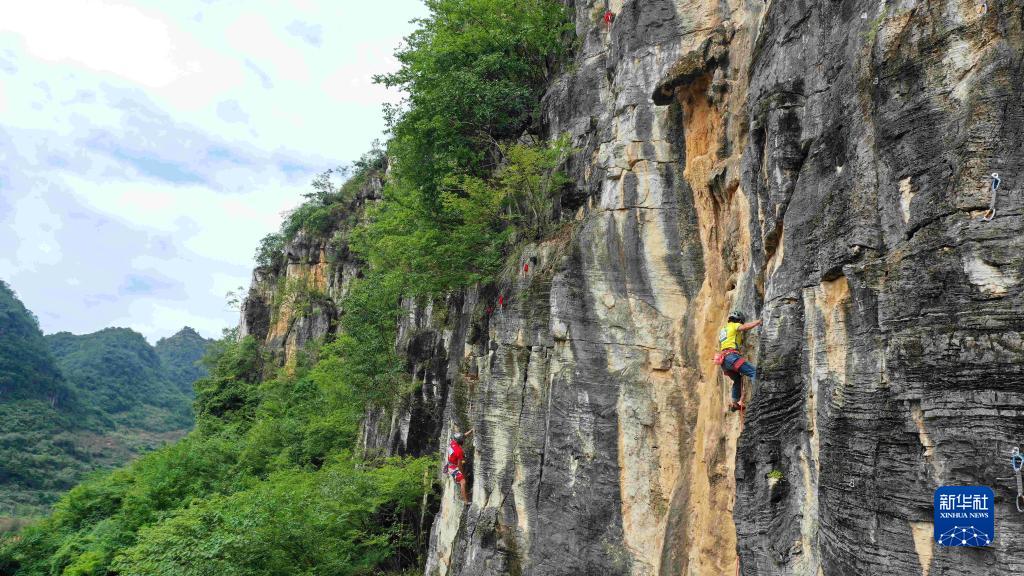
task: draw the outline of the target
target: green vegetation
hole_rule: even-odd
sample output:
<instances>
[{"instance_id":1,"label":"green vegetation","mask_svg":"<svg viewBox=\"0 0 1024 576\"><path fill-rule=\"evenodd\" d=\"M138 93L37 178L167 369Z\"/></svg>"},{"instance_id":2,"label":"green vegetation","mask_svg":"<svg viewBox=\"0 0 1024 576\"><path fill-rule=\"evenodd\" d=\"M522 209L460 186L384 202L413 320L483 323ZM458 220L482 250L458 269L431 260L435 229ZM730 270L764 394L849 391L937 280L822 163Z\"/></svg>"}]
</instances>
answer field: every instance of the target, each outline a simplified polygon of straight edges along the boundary
<instances>
[{"instance_id":1,"label":"green vegetation","mask_svg":"<svg viewBox=\"0 0 1024 576\"><path fill-rule=\"evenodd\" d=\"M767 478L770 480L779 481L783 479L784 475L780 470L774 469L767 474Z\"/></svg>"},{"instance_id":2,"label":"green vegetation","mask_svg":"<svg viewBox=\"0 0 1024 576\"><path fill-rule=\"evenodd\" d=\"M193 389L192 385L197 380L207 375L207 370L199 362L214 341L204 338L193 329L187 326L171 337L159 339L154 348L162 364L167 378L183 392L191 397Z\"/></svg>"},{"instance_id":3,"label":"green vegetation","mask_svg":"<svg viewBox=\"0 0 1024 576\"><path fill-rule=\"evenodd\" d=\"M272 234L264 239L257 253L257 260L266 260L264 253L270 254L270 250L277 246L278 238L281 242L293 239L301 231L314 236L323 236L351 214L351 203L356 199L356 195L370 174L382 170L386 163L384 151L375 147L354 163L352 169L342 168L327 170L316 177L312 183L313 191L303 195L306 201L289 215L283 224L281 234ZM342 185L337 186L334 181L335 176L342 178L348 177Z\"/></svg>"},{"instance_id":4,"label":"green vegetation","mask_svg":"<svg viewBox=\"0 0 1024 576\"><path fill-rule=\"evenodd\" d=\"M395 351L398 321L400 312L399 301L403 289L406 285L397 274L372 274L365 279L355 282L345 302L346 312L342 319L342 331L337 340L324 348L330 355L321 363L321 369L328 373L337 374L339 381L344 383L349 393L357 397L361 403L384 406L402 392L409 382L402 360Z\"/></svg>"},{"instance_id":5,"label":"green vegetation","mask_svg":"<svg viewBox=\"0 0 1024 576\"><path fill-rule=\"evenodd\" d=\"M18 399L45 399L56 406L72 400L72 395L55 363L47 345L39 329L37 320L16 297L6 283L0 281L0 356L0 399L7 401Z\"/></svg>"},{"instance_id":6,"label":"green vegetation","mask_svg":"<svg viewBox=\"0 0 1024 576\"><path fill-rule=\"evenodd\" d=\"M563 139L551 147L501 144L519 136L532 125L551 65L565 56L565 37L573 30L562 4L551 0L427 0L431 14L407 40L407 46L396 54L401 64L399 71L376 78L383 85L402 88L409 94L404 108L394 107L387 111L392 138L388 146L391 173L383 203L369 214L371 223L353 238L353 247L378 273L400 275L402 294L434 294L492 278L516 232L514 226L526 223L540 227L551 217L542 202L564 182L555 172L569 146Z\"/></svg>"},{"instance_id":7,"label":"green vegetation","mask_svg":"<svg viewBox=\"0 0 1024 576\"><path fill-rule=\"evenodd\" d=\"M282 237L287 240L294 238L301 230L315 236L324 234L344 215L345 201L351 199L344 197L341 189L334 184L332 177L336 173L342 177L346 171L342 169L332 169L320 174L312 183L314 191L304 195L306 201L289 215L282 228Z\"/></svg>"},{"instance_id":8,"label":"green vegetation","mask_svg":"<svg viewBox=\"0 0 1024 576\"><path fill-rule=\"evenodd\" d=\"M327 351L322 361L302 375L260 382L266 358L251 337L236 342L231 335L213 348L207 362L212 374L197 383L197 429L184 440L144 456L125 469L89 480L68 493L57 505L52 516L0 544L0 572L24 575L75 574L170 575L193 574L366 574L417 565L425 539L422 522L424 494L431 492L431 459L358 462L351 457L364 396L352 392L336 369L339 359Z\"/></svg>"},{"instance_id":9,"label":"green vegetation","mask_svg":"<svg viewBox=\"0 0 1024 576\"><path fill-rule=\"evenodd\" d=\"M285 242L284 235L277 233L270 233L261 240L255 255L255 261L257 268L268 269L276 272L283 263L283 253Z\"/></svg>"},{"instance_id":10,"label":"green vegetation","mask_svg":"<svg viewBox=\"0 0 1024 576\"><path fill-rule=\"evenodd\" d=\"M264 238L255 259L268 282L279 282L270 314L277 319L283 305L298 313L325 297L304 284L283 278L284 245L301 236L330 241L336 252L347 251L365 263L361 276L348 285L338 331L291 369L280 369L259 341L232 333L212 346L204 363L210 374L195 383L196 428L183 440L142 457L125 469L90 479L67 494L49 517L0 543L0 572L26 576L119 575L406 574L422 565L430 514L437 508L434 458L369 460L357 457L359 424L368 404L387 408L411 386L405 360L394 350L402 297L438 298L450 290L494 279L521 241L542 238L557 220L556 200L567 180L558 170L570 150L567 139L530 144L529 132L536 132L539 101L552 70L562 60L572 27L561 3L555 0L426 0L430 12L397 55L402 68L377 80L408 92L404 106L386 111L392 135L385 154L377 148L354 165L350 179L337 186L338 170L319 175L304 203L286 218L279 233ZM381 177L388 162L383 201L362 212L358 194L371 178Z\"/></svg>"},{"instance_id":11,"label":"green vegetation","mask_svg":"<svg viewBox=\"0 0 1024 576\"><path fill-rule=\"evenodd\" d=\"M73 389L67 383L60 372L35 319L4 282L0 281L0 422L4 422L0 430L0 518L26 516L39 512L62 491L70 487L89 467L90 456L68 431L83 425L97 426L99 416L84 409ZM5 524L14 524L14 520L6 520Z\"/></svg>"},{"instance_id":12,"label":"green vegetation","mask_svg":"<svg viewBox=\"0 0 1024 576\"><path fill-rule=\"evenodd\" d=\"M425 462L408 460L361 471L346 461L326 467L318 473L295 471L278 473L253 489L225 496L209 498L165 521L140 531L138 543L124 551L110 568L121 575L173 574L182 576L214 574L287 574L296 572L299 566L315 567L315 573L343 575L368 574L391 564L416 564L417 539L423 537L412 529L417 523Z\"/></svg>"},{"instance_id":13,"label":"green vegetation","mask_svg":"<svg viewBox=\"0 0 1024 576\"><path fill-rule=\"evenodd\" d=\"M889 7L887 4L874 19L873 18L864 34L865 42L866 46L873 46L877 37L878 32L881 30L882 25L887 17L889 12Z\"/></svg>"},{"instance_id":14,"label":"green vegetation","mask_svg":"<svg viewBox=\"0 0 1024 576\"><path fill-rule=\"evenodd\" d=\"M110 329L82 337L64 333L43 337L36 321L5 283L0 282L0 422L0 525L13 526L22 522L17 519L41 514L63 493L91 471L123 464L137 454L181 436L191 425L191 381L184 381L204 369L193 366L208 342L189 329L162 341L156 351L138 334L126 329Z\"/></svg>"},{"instance_id":15,"label":"green vegetation","mask_svg":"<svg viewBox=\"0 0 1024 576\"><path fill-rule=\"evenodd\" d=\"M515 145L502 147L507 161L488 179L471 176L451 177L435 208L429 208L420 190L403 188L401 183L389 183L384 202L369 211L369 224L357 230L352 239L352 248L369 263L372 269L401 276L404 294L437 294L474 283L491 280L514 243L525 237L536 237L547 230L552 221L553 198L567 180L557 169L569 151L567 139L561 139L549 145Z\"/></svg>"},{"instance_id":16,"label":"green vegetation","mask_svg":"<svg viewBox=\"0 0 1024 576\"><path fill-rule=\"evenodd\" d=\"M565 56L565 38L573 29L561 3L550 0L427 0L430 17L419 21L420 28L405 40L407 45L395 55L402 65L398 71L377 77L377 81L389 87L400 87L409 95L404 107L393 107L386 111L392 134L388 149L394 174L403 185L419 189L427 203L437 202L448 178L463 175L486 176L499 165L498 143L519 137L534 120L549 72L548 64Z\"/></svg>"},{"instance_id":17,"label":"green vegetation","mask_svg":"<svg viewBox=\"0 0 1024 576\"><path fill-rule=\"evenodd\" d=\"M171 381L156 350L146 342L142 335L125 328L108 328L92 334L76 335L65 332L49 335L46 339L62 372L85 404L99 410L116 425L141 428L156 432L191 428L191 394L180 384ZM193 352L193 361L202 355L202 346Z\"/></svg>"}]
</instances>

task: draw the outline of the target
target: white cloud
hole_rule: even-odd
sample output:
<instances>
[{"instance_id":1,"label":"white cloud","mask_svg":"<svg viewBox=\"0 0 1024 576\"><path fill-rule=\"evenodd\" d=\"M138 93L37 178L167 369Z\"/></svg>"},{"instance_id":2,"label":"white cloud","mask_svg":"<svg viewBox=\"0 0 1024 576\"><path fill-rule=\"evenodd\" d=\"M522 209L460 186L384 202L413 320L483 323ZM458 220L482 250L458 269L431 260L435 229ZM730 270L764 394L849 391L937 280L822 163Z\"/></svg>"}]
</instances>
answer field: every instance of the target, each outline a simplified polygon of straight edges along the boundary
<instances>
[{"instance_id":1,"label":"white cloud","mask_svg":"<svg viewBox=\"0 0 1024 576\"><path fill-rule=\"evenodd\" d=\"M149 298L141 298L132 302L128 309L127 314L113 319L112 325L130 327L146 335L151 334L158 334L164 332L166 326L175 326L179 329L184 326L190 326L206 337L219 337L221 331L225 326L222 319L194 313L179 307L171 307ZM145 318L150 320L140 323L139 318ZM148 338L153 342L153 336Z\"/></svg>"},{"instance_id":2,"label":"white cloud","mask_svg":"<svg viewBox=\"0 0 1024 576\"><path fill-rule=\"evenodd\" d=\"M302 83L308 80L310 72L303 53L285 40L276 28L271 25L267 18L254 14L244 14L231 23L225 31L225 36L230 46L258 63L274 77L281 78L286 81Z\"/></svg>"},{"instance_id":3,"label":"white cloud","mask_svg":"<svg viewBox=\"0 0 1024 576\"><path fill-rule=\"evenodd\" d=\"M45 196L38 192L34 192L19 198L14 199L13 208L8 220L11 232L24 240L13 251L14 257L12 265L14 272L31 272L41 265L60 263L62 254L56 234L63 226L62 220L57 215Z\"/></svg>"},{"instance_id":4,"label":"white cloud","mask_svg":"<svg viewBox=\"0 0 1024 576\"><path fill-rule=\"evenodd\" d=\"M36 0L8 6L0 18L0 32L12 33L20 38L29 54L43 61L80 66L93 71L112 74L149 89L180 106L191 107L204 105L211 97L241 82L244 76L238 64L211 50L156 12L143 10L135 6L112 1L92 0Z\"/></svg>"},{"instance_id":5,"label":"white cloud","mask_svg":"<svg viewBox=\"0 0 1024 576\"><path fill-rule=\"evenodd\" d=\"M253 254L260 237L278 228L283 213L296 205L315 173L359 157L384 128L379 105L399 96L371 83L371 75L396 69L392 50L412 28L408 21L426 11L419 0L394 0L384 3L253 0L230 2L139 0L37 0L0 6L0 247L0 278L8 280L48 331L91 332L113 324L132 327L154 341L188 324L210 337L237 321L237 312L226 307L224 293L248 284Z\"/></svg>"},{"instance_id":6,"label":"white cloud","mask_svg":"<svg viewBox=\"0 0 1024 576\"><path fill-rule=\"evenodd\" d=\"M362 44L355 47L355 58L347 61L332 71L320 86L325 94L337 102L365 105L379 105L384 102L397 102L400 98L400 94L373 82L373 76L383 72L396 70L399 65L391 50L378 45Z\"/></svg>"},{"instance_id":7,"label":"white cloud","mask_svg":"<svg viewBox=\"0 0 1024 576\"><path fill-rule=\"evenodd\" d=\"M286 28L288 32L301 39L313 46L319 47L323 41L323 27L317 24L313 24L294 19Z\"/></svg>"},{"instance_id":8,"label":"white cloud","mask_svg":"<svg viewBox=\"0 0 1024 576\"><path fill-rule=\"evenodd\" d=\"M113 73L150 87L166 86L200 65L196 60L176 61L173 57L175 49L168 26L158 19L147 15L135 7L91 0L66 1L37 0L8 5L0 21L0 31L12 32L22 37L30 53L42 60L57 62L70 61L94 70Z\"/></svg>"}]
</instances>

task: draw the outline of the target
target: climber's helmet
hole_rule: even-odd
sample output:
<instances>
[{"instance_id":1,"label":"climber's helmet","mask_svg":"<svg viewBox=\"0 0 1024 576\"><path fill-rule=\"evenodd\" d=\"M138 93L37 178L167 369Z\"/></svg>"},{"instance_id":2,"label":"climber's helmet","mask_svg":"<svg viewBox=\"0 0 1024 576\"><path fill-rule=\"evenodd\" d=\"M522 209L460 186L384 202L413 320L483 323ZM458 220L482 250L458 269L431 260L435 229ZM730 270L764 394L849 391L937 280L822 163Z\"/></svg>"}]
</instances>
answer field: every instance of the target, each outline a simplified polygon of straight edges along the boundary
<instances>
[{"instance_id":1,"label":"climber's helmet","mask_svg":"<svg viewBox=\"0 0 1024 576\"><path fill-rule=\"evenodd\" d=\"M452 439L458 443L462 443L464 439L464 434L460 432L456 432L452 434Z\"/></svg>"},{"instance_id":2,"label":"climber's helmet","mask_svg":"<svg viewBox=\"0 0 1024 576\"><path fill-rule=\"evenodd\" d=\"M736 311L730 313L728 320L731 322L735 322L744 323L746 320L745 316L742 312Z\"/></svg>"}]
</instances>

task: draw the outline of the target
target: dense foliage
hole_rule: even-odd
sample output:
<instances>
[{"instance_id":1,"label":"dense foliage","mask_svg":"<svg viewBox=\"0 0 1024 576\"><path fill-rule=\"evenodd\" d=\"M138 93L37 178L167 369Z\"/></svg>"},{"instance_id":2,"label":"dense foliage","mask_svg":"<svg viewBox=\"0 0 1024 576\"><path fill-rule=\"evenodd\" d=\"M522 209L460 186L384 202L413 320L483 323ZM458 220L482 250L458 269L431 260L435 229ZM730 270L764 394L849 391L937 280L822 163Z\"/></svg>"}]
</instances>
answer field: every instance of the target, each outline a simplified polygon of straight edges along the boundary
<instances>
[{"instance_id":1,"label":"dense foliage","mask_svg":"<svg viewBox=\"0 0 1024 576\"><path fill-rule=\"evenodd\" d=\"M344 167L328 170L318 175L312 182L312 191L304 194L305 202L287 216L283 224L280 234L272 234L265 238L257 253L257 260L266 261L270 250L278 239L282 242L293 239L300 231L316 236L321 236L337 226L351 214L351 206L358 192L371 174L377 173L385 167L386 162L384 151L376 147L365 154L350 167ZM340 186L334 182L336 178L346 179Z\"/></svg>"},{"instance_id":2,"label":"dense foliage","mask_svg":"<svg viewBox=\"0 0 1024 576\"><path fill-rule=\"evenodd\" d=\"M70 392L57 368L35 318L16 297L7 284L0 280L0 401L29 398L44 399L58 405L71 397Z\"/></svg>"},{"instance_id":3,"label":"dense foliage","mask_svg":"<svg viewBox=\"0 0 1024 576\"><path fill-rule=\"evenodd\" d=\"M184 393L191 396L193 388L192 384L197 380L207 375L207 371L199 362L213 341L208 339L204 338L193 329L187 326L172 336L158 340L154 348L163 365L166 377Z\"/></svg>"},{"instance_id":4,"label":"dense foliage","mask_svg":"<svg viewBox=\"0 0 1024 576\"><path fill-rule=\"evenodd\" d=\"M313 289L284 278L285 246L301 235L330 243L365 262L361 275L348 284L338 333L285 369L253 338L230 334L211 347L205 363L210 373L195 384L196 429L181 442L144 456L125 469L84 482L59 502L52 516L0 544L0 572L29 576L135 575L382 574L421 566L430 514L436 507L433 458L368 461L356 457L359 422L368 405L388 406L411 385L404 360L395 349L402 298L431 298L471 283L492 281L520 240L540 238L556 219L556 199L566 181L558 170L570 148L563 138L547 145L519 138L537 127L537 108L548 76L561 59L571 27L562 4L555 0L426 0L430 12L397 55L402 67L377 81L407 91L405 104L387 111L392 138L385 153L377 148L354 165L349 180L339 186L337 170L318 176L304 203L286 218L279 233L265 237L255 255L260 274L279 287L270 311L280 321L282 302L300 302L324 295L290 293ZM355 211L369 178L383 178L387 167L383 201L364 213Z\"/></svg>"},{"instance_id":5,"label":"dense foliage","mask_svg":"<svg viewBox=\"0 0 1024 576\"><path fill-rule=\"evenodd\" d=\"M138 334L126 329L111 329L79 337L66 333L43 337L35 319L4 283L0 282L0 422L0 531L14 518L37 515L89 472L122 464L134 455L182 435L191 424L191 380L184 387L180 382L198 369L193 366L204 350L193 345L204 340L193 332L164 340L166 361Z\"/></svg>"},{"instance_id":6,"label":"dense foliage","mask_svg":"<svg viewBox=\"0 0 1024 576\"><path fill-rule=\"evenodd\" d=\"M289 376L259 382L266 360L251 338L235 341L233 334L212 349L210 376L197 383L197 429L184 440L140 458L128 468L84 482L61 500L50 517L0 545L0 573L84 575L279 574L365 574L417 564L425 536L422 532L423 495L431 490L428 460L393 460L372 464L358 463L351 457L364 396L352 392L336 369L338 359L326 350L320 363Z\"/></svg>"},{"instance_id":7,"label":"dense foliage","mask_svg":"<svg viewBox=\"0 0 1024 576\"><path fill-rule=\"evenodd\" d=\"M488 179L471 176L449 177L448 188L442 191L436 208L425 208L420 190L406 188L399 182L393 182L387 187L385 201L369 211L369 223L354 234L353 247L375 270L399 276L405 294L438 294L454 288L491 280L499 270L512 245L524 238L533 237L548 230L553 218L554 198L568 179L557 170L569 151L567 140L563 138L547 145L518 144L504 147L505 163Z\"/></svg>"},{"instance_id":8,"label":"dense foliage","mask_svg":"<svg viewBox=\"0 0 1024 576\"><path fill-rule=\"evenodd\" d=\"M89 453L75 442L75 435L69 432L85 426L97 426L97 415L86 410L61 374L34 317L24 306L5 283L0 280L0 423L0 518L30 515L42 509L62 491L70 487L91 466Z\"/></svg>"},{"instance_id":9,"label":"dense foliage","mask_svg":"<svg viewBox=\"0 0 1024 576\"><path fill-rule=\"evenodd\" d=\"M434 294L490 278L497 271L508 245L527 213L522 208L539 211L532 219L535 225L548 218L547 210L525 198L551 195L563 182L555 172L569 146L564 139L551 146L504 145L533 124L550 66L563 57L571 25L561 4L552 0L427 0L430 15L396 55L401 64L399 71L376 78L383 85L403 88L408 95L403 107L390 108L388 118L392 136L388 146L391 174L383 203L369 215L372 223L353 244L378 272L402 275L405 292ZM519 186L529 181L537 185L533 191Z\"/></svg>"},{"instance_id":10,"label":"dense foliage","mask_svg":"<svg viewBox=\"0 0 1024 576\"><path fill-rule=\"evenodd\" d=\"M187 428L192 425L191 406L191 395L171 379L155 349L138 333L126 328L108 328L91 334L75 335L65 332L45 336L61 370L84 403L99 410L119 426L130 426L158 432ZM192 362L202 354L201 347L192 358Z\"/></svg>"},{"instance_id":11,"label":"dense foliage","mask_svg":"<svg viewBox=\"0 0 1024 576\"><path fill-rule=\"evenodd\" d=\"M386 86L402 88L408 95L404 107L393 107L387 112L392 135L388 148L396 178L421 191L427 199L437 201L447 179L454 175L485 176L498 165L497 142L518 137L534 120L549 71L549 64L566 53L565 37L572 29L561 3L551 0L426 0L430 16L419 21L420 28L406 39L406 46L395 54L401 64L399 71L376 78Z\"/></svg>"},{"instance_id":12,"label":"dense foliage","mask_svg":"<svg viewBox=\"0 0 1024 576\"><path fill-rule=\"evenodd\" d=\"M0 400L0 419L3 423L0 433L0 532L7 518L27 517L40 513L64 491L68 489L99 462L99 456L81 442L81 429L75 416L56 408L45 400L33 399Z\"/></svg>"}]
</instances>

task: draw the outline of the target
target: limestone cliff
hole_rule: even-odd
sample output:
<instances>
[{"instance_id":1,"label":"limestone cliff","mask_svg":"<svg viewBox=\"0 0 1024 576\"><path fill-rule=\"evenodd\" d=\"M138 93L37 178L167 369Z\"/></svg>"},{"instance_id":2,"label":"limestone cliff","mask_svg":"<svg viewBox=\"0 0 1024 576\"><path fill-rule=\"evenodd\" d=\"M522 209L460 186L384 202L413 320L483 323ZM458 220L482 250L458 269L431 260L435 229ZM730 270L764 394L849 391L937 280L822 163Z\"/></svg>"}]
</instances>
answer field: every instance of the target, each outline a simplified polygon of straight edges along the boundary
<instances>
[{"instance_id":1,"label":"limestone cliff","mask_svg":"<svg viewBox=\"0 0 1024 576\"><path fill-rule=\"evenodd\" d=\"M300 350L334 332L340 311L338 306L346 294L351 280L358 275L361 265L348 251L348 234L362 216L365 206L381 199L382 173L373 171L346 207L346 218L334 223L325 235L313 237L301 229L284 247L282 257L274 266L261 267L254 270L250 287L241 305L239 337L251 335L268 346L282 366L294 366Z\"/></svg>"},{"instance_id":2,"label":"limestone cliff","mask_svg":"<svg viewBox=\"0 0 1024 576\"><path fill-rule=\"evenodd\" d=\"M430 302L407 301L397 343L419 388L391 410L367 412L362 441L367 452L439 454L452 428L472 429L472 504L462 505L448 480L431 537L428 576L617 574L632 575L1021 573L1024 516L1015 511L1007 455L1023 434L1024 308L1020 186L1024 66L1024 9L1019 2L960 0L720 0L610 0L613 22L603 23L605 4L572 4L579 46L574 63L552 82L543 103L543 130L549 137L568 132L577 151L567 164L576 185L560 199L564 225L556 235L523 248L520 265L498 281ZM286 366L305 343L334 331L338 301L360 266L328 239L298 238L290 244L284 270L259 271L243 311L242 331L265 339ZM994 546L982 550L936 549L931 541L931 492L942 484L983 484L996 488L998 535ZM747 348L761 371L744 418L726 411L726 383L711 360L727 312L739 308L766 320ZM316 286L317 299L300 303L288 300L288 281ZM995 219L978 219L990 204L990 172L1002 175ZM379 180L352 207L379 197Z\"/></svg>"}]
</instances>

